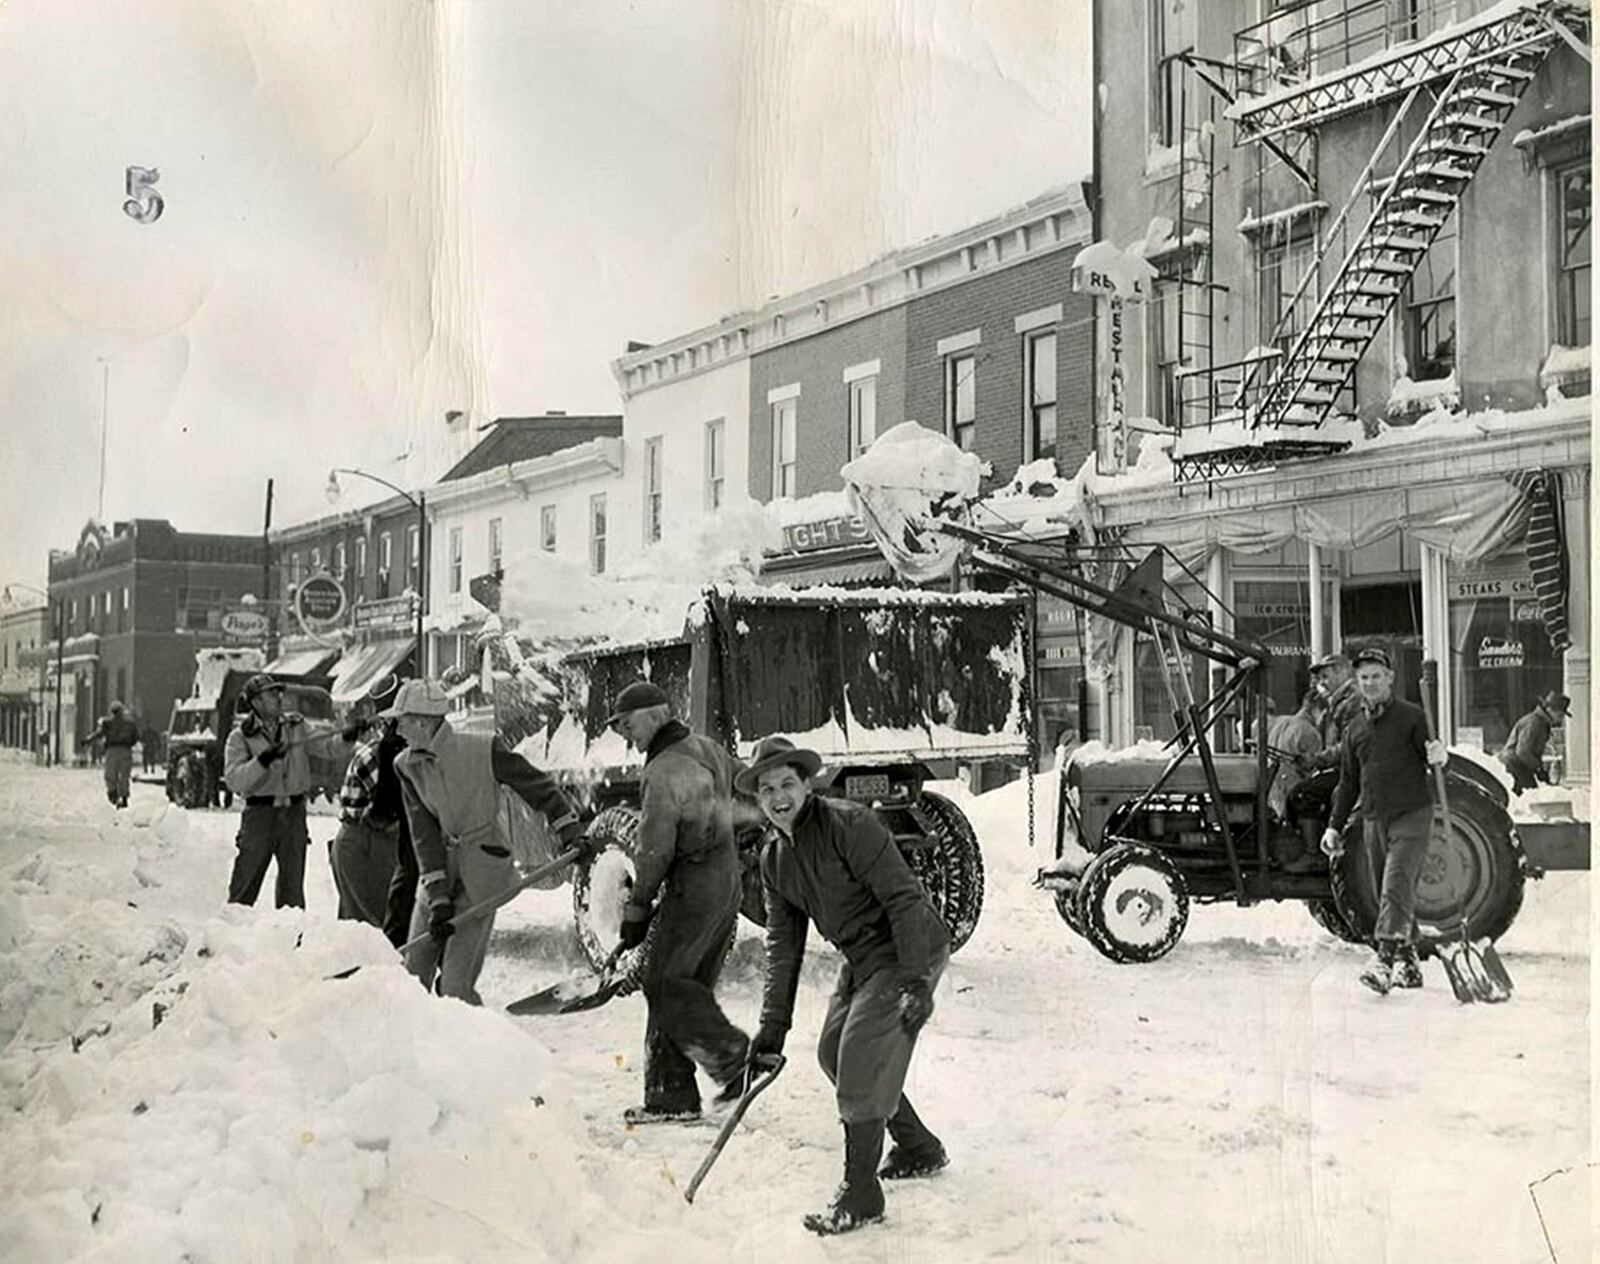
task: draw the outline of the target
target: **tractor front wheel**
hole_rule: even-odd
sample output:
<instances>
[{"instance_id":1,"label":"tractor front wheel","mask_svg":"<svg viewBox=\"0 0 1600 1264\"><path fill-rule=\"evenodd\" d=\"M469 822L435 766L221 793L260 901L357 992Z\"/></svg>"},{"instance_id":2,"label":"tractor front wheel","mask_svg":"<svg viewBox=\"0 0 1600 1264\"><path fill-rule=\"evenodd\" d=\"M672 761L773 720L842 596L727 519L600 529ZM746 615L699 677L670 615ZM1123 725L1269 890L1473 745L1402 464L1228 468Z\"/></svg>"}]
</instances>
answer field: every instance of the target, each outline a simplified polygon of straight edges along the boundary
<instances>
[{"instance_id":1,"label":"tractor front wheel","mask_svg":"<svg viewBox=\"0 0 1600 1264\"><path fill-rule=\"evenodd\" d=\"M1118 843L1097 854L1085 870L1077 892L1077 915L1081 919L1084 936L1105 956L1120 963L1144 963L1156 960L1171 950L1186 928L1189 906L1186 884L1181 873L1157 850L1136 844Z\"/></svg>"}]
</instances>

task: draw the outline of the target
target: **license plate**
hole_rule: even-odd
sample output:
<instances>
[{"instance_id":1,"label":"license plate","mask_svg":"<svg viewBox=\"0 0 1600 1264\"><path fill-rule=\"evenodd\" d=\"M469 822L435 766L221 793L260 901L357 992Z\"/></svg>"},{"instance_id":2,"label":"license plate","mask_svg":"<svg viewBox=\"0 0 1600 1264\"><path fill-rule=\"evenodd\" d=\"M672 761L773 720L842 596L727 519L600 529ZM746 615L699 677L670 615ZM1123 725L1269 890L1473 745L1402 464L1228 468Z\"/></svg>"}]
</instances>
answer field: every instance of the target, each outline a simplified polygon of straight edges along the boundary
<instances>
[{"instance_id":1,"label":"license plate","mask_svg":"<svg viewBox=\"0 0 1600 1264\"><path fill-rule=\"evenodd\" d=\"M845 780L846 796L851 799L866 801L888 798L891 790L889 777L885 774L847 776Z\"/></svg>"}]
</instances>

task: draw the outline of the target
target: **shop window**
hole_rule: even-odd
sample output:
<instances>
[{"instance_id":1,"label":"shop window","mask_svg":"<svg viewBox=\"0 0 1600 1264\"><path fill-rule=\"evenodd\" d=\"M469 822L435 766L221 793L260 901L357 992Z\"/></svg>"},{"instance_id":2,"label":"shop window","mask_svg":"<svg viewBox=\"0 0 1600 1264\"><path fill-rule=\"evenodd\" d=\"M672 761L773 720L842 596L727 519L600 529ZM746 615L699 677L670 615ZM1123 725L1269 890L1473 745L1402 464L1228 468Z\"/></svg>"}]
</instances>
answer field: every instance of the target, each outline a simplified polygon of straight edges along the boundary
<instances>
[{"instance_id":1,"label":"shop window","mask_svg":"<svg viewBox=\"0 0 1600 1264\"><path fill-rule=\"evenodd\" d=\"M1407 286L1404 329L1406 346L1407 376L1414 382L1447 378L1455 370L1455 292L1457 268L1457 217L1453 212L1412 275Z\"/></svg>"},{"instance_id":2,"label":"shop window","mask_svg":"<svg viewBox=\"0 0 1600 1264\"><path fill-rule=\"evenodd\" d=\"M1503 744L1512 726L1548 690L1561 690L1563 680L1562 658L1552 648L1544 629L1527 560L1520 554L1475 568L1453 567L1447 583L1450 650L1455 686L1455 715L1457 739L1466 745L1477 744L1491 751Z\"/></svg>"},{"instance_id":3,"label":"shop window","mask_svg":"<svg viewBox=\"0 0 1600 1264\"><path fill-rule=\"evenodd\" d=\"M944 405L946 434L962 451L972 451L975 439L976 405L976 356L971 351L947 356L944 365Z\"/></svg>"},{"instance_id":4,"label":"shop window","mask_svg":"<svg viewBox=\"0 0 1600 1264\"><path fill-rule=\"evenodd\" d=\"M1266 644L1273 654L1263 680L1269 701L1269 715L1289 714L1296 710L1308 685L1311 638L1309 585L1303 580L1292 579L1235 579L1233 586L1234 629L1240 637ZM1324 583L1325 600L1332 601L1332 587Z\"/></svg>"},{"instance_id":5,"label":"shop window","mask_svg":"<svg viewBox=\"0 0 1600 1264\"><path fill-rule=\"evenodd\" d=\"M1555 172L1557 229L1556 254L1556 342L1564 346L1580 347L1591 345L1591 226L1592 168L1586 159L1581 165L1562 169Z\"/></svg>"},{"instance_id":6,"label":"shop window","mask_svg":"<svg viewBox=\"0 0 1600 1264\"><path fill-rule=\"evenodd\" d=\"M1024 342L1024 386L1027 402L1025 420L1028 450L1032 459L1054 458L1057 452L1058 430L1057 395L1057 335L1053 329L1028 335Z\"/></svg>"}]
</instances>

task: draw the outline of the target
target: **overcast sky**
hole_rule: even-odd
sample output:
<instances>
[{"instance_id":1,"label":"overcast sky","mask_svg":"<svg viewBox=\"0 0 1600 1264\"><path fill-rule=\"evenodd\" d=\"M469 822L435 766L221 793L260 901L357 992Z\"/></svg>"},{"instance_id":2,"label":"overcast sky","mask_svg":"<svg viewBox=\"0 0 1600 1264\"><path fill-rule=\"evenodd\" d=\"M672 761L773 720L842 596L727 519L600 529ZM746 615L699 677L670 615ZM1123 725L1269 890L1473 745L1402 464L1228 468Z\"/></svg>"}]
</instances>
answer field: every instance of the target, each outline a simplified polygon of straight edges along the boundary
<instances>
[{"instance_id":1,"label":"overcast sky","mask_svg":"<svg viewBox=\"0 0 1600 1264\"><path fill-rule=\"evenodd\" d=\"M278 524L330 512L321 492L330 465L361 465L407 486L440 473L443 411L463 407L485 416L543 411L621 411L609 364L630 338L653 342L863 264L883 252L990 215L1089 172L1089 0L476 0L439 4L313 0L8 0L0 15L0 409L0 582L44 583L49 547L69 548L98 504L103 375L109 371L104 518L166 517L182 530L259 531L266 478L275 478ZM122 213L129 164L159 168L162 218L142 225Z\"/></svg>"}]
</instances>

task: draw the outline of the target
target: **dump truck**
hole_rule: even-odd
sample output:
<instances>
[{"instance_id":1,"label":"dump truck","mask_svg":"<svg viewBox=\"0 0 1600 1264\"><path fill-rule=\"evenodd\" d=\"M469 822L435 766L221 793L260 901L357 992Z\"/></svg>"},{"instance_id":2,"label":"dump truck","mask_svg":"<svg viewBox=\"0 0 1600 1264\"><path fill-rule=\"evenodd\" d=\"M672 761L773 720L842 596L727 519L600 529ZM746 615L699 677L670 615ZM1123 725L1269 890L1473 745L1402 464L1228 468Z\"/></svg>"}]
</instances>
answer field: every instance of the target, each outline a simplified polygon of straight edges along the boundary
<instances>
[{"instance_id":1,"label":"dump truck","mask_svg":"<svg viewBox=\"0 0 1600 1264\"><path fill-rule=\"evenodd\" d=\"M558 697L531 700L515 688L495 687L496 727L502 738L558 777L580 807L603 851L573 877L574 915L584 952L598 968L616 942L638 820L640 755L605 725L618 692L631 680L647 678L665 690L680 718L739 757L747 756L760 737L780 733L823 757L818 792L870 804L889 829L960 948L977 928L984 895L984 861L970 822L952 800L927 788L930 781L955 776L960 765L992 760L1018 763L1028 755L1028 601L1024 596L906 590L793 590L724 585L708 589L695 605L680 637L575 651L558 660ZM745 892L741 912L754 923L765 922L757 863L762 828L758 808L747 802L735 813Z\"/></svg>"}]
</instances>

